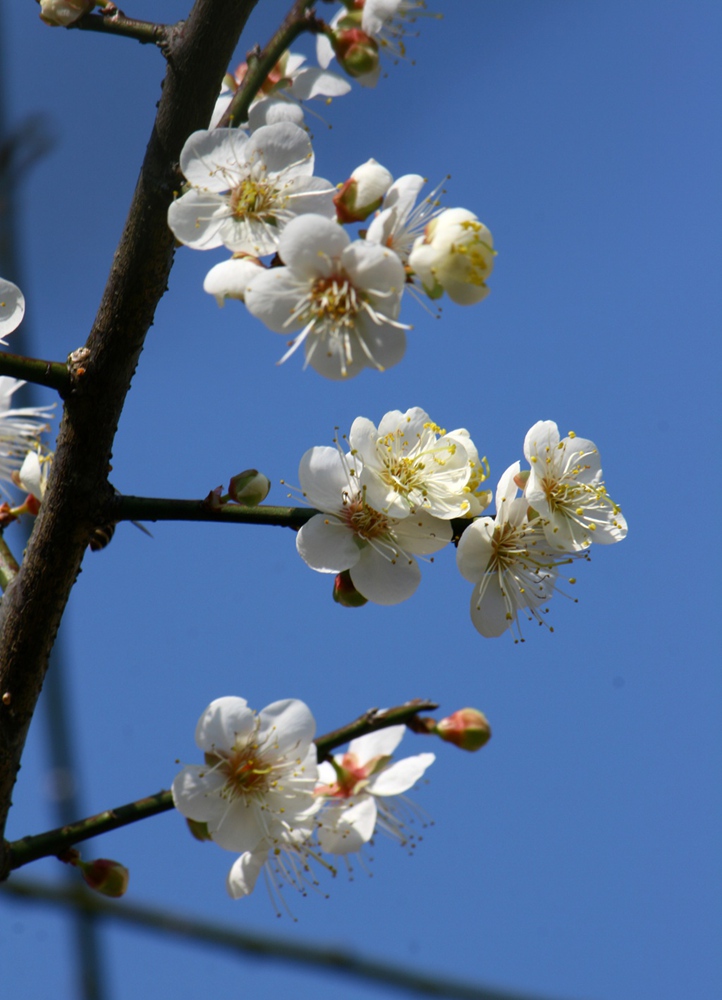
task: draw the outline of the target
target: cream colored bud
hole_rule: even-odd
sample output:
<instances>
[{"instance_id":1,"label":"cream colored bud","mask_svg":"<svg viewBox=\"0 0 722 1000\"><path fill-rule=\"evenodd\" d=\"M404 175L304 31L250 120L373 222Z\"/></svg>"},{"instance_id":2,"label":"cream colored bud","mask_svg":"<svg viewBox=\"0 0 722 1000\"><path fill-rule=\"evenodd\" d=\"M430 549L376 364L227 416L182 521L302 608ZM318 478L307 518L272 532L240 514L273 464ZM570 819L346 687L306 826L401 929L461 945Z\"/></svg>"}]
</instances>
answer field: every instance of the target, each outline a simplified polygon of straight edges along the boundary
<instances>
[{"instance_id":1,"label":"cream colored bud","mask_svg":"<svg viewBox=\"0 0 722 1000\"><path fill-rule=\"evenodd\" d=\"M40 0L41 13L40 18L50 26L68 26L93 9L96 5L94 0Z\"/></svg>"},{"instance_id":2,"label":"cream colored bud","mask_svg":"<svg viewBox=\"0 0 722 1000\"><path fill-rule=\"evenodd\" d=\"M270 491L271 483L266 476L254 469L249 469L235 476L231 479L228 490L231 499L245 506L255 506L261 503L267 496Z\"/></svg>"}]
</instances>

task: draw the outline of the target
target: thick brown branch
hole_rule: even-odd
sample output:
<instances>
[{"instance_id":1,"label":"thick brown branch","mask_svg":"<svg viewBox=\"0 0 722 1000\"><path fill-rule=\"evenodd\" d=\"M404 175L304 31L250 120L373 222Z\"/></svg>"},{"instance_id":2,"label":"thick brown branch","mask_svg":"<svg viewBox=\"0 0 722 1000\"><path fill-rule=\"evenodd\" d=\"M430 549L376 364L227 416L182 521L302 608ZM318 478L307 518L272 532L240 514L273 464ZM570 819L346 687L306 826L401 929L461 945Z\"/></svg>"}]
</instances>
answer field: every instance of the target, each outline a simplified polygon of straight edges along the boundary
<instances>
[{"instance_id":1,"label":"thick brown branch","mask_svg":"<svg viewBox=\"0 0 722 1000\"><path fill-rule=\"evenodd\" d=\"M186 136L208 124L226 67L256 0L197 0L188 20L173 33L169 46L167 70L158 111L122 237L116 251L102 301L86 345L87 353L73 375L73 387L68 395L49 486L21 570L5 594L0 611L0 690L9 695L10 705L0 704L0 831L4 829L12 791L28 729L44 677L52 644L91 532L112 492L106 478L117 424L146 335L168 280L175 245L165 219L177 182L177 163ZM0 879L7 876L7 857L0 857Z\"/></svg>"}]
</instances>

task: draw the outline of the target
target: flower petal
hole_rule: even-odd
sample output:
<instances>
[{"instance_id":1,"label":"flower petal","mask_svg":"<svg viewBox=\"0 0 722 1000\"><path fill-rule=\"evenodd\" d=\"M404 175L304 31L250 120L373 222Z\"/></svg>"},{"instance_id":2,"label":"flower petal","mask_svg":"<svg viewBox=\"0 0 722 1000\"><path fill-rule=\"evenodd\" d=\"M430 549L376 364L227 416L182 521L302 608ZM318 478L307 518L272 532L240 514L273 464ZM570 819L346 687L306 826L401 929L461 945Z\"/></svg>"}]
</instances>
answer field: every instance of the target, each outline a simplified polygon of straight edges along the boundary
<instances>
[{"instance_id":1,"label":"flower petal","mask_svg":"<svg viewBox=\"0 0 722 1000\"><path fill-rule=\"evenodd\" d=\"M254 730L255 718L253 711L249 708L245 699L233 696L228 696L214 700L206 709L199 719L195 734L196 743L201 750L211 753L217 751L228 752L235 746L241 746Z\"/></svg>"},{"instance_id":2,"label":"flower petal","mask_svg":"<svg viewBox=\"0 0 722 1000\"><path fill-rule=\"evenodd\" d=\"M372 779L367 789L372 795L386 796L400 794L410 789L434 761L436 756L432 753L424 753L406 758L392 764Z\"/></svg>"},{"instance_id":3,"label":"flower petal","mask_svg":"<svg viewBox=\"0 0 722 1000\"><path fill-rule=\"evenodd\" d=\"M248 851L241 855L234 863L228 875L226 884L229 895L235 900L249 895L253 890L261 870L268 860L269 853L268 849L257 849L253 851Z\"/></svg>"}]
</instances>

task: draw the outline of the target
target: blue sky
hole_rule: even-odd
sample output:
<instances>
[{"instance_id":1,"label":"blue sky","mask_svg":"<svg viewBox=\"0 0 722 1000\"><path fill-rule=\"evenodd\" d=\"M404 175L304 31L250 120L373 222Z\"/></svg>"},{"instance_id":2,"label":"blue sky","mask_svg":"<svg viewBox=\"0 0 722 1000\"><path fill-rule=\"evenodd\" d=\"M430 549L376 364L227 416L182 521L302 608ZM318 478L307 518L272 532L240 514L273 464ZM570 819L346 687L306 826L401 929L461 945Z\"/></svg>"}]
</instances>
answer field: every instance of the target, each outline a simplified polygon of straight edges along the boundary
<instances>
[{"instance_id":1,"label":"blue sky","mask_svg":"<svg viewBox=\"0 0 722 1000\"><path fill-rule=\"evenodd\" d=\"M260 467L275 484L269 500L281 503L306 448L331 442L334 427L419 405L445 428L465 426L491 463L492 483L521 454L525 430L542 418L597 442L611 495L621 503L631 529L624 544L600 549L578 573L577 604L555 596L548 630L527 627L525 644L480 638L468 618L469 585L456 572L452 551L440 553L413 599L396 608L341 609L330 601L330 579L311 572L298 558L290 530L159 523L150 539L124 524L107 550L87 557L62 629L86 814L168 787L181 762L196 761L192 730L210 699L236 693L258 708L281 697L300 697L310 705L323 732L373 707L429 696L447 712L471 703L487 713L495 735L474 757L408 735L406 753L434 749L438 760L414 798L434 819L413 859L391 842L378 842L370 870L329 884L330 897L292 900L298 923L277 919L263 892L233 904L223 885L232 854L191 841L179 816L168 814L110 835L96 849L131 867L130 898L297 938L342 945L425 969L549 997L600 1000L713 1000L720 995L722 783L720 779L719 536L712 514L719 489L720 236L720 8L714 2L447 0L442 21L426 20L408 46L413 62L391 67L373 92L356 87L312 124L317 173L338 183L371 155L398 176L412 171L446 184L445 204L470 208L491 228L499 253L487 301L468 309L445 302L438 322L408 299L401 319L414 324L404 361L386 373L366 372L348 384L327 383L294 358L278 369L283 343L232 302L221 311L201 289L204 274L224 253L180 251L132 387L114 448L112 482L128 495L200 497L244 467ZM41 110L57 145L27 179L22 198L24 288L37 355L60 359L85 341L102 290L152 121L164 65L158 52L129 41L45 28L28 0L4 5L3 55L10 122ZM393 992L282 970L110 927L104 938L112 1000L225 992L360 1000ZM1 899L0 958L17 998L73 997L73 972L64 919ZM15 837L53 826L42 714L33 724L8 833ZM261 1L239 51L267 38L286 4ZM173 20L185 13L185 2L139 2L125 13ZM46 860L29 873L55 878L59 864Z\"/></svg>"}]
</instances>

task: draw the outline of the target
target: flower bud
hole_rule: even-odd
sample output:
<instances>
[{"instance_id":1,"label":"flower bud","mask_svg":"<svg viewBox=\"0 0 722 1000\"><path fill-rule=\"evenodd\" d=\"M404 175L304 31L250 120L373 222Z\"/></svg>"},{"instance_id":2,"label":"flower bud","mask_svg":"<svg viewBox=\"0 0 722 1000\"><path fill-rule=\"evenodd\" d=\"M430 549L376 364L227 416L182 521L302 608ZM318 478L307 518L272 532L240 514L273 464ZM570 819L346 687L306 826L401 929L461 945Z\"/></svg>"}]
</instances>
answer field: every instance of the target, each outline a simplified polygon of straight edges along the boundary
<instances>
[{"instance_id":1,"label":"flower bud","mask_svg":"<svg viewBox=\"0 0 722 1000\"><path fill-rule=\"evenodd\" d=\"M335 32L330 39L335 54L342 68L353 78L358 78L376 76L379 70L379 51L377 42L367 34L359 28L349 28Z\"/></svg>"},{"instance_id":2,"label":"flower bud","mask_svg":"<svg viewBox=\"0 0 722 1000\"><path fill-rule=\"evenodd\" d=\"M78 858L70 863L79 869L84 880L89 887L99 893L114 898L118 898L124 895L127 889L129 881L129 872L127 868L118 862L110 859L99 859L89 862L84 862Z\"/></svg>"},{"instance_id":3,"label":"flower bud","mask_svg":"<svg viewBox=\"0 0 722 1000\"><path fill-rule=\"evenodd\" d=\"M50 26L68 26L93 9L96 5L95 0L40 0L40 18Z\"/></svg>"},{"instance_id":4,"label":"flower bud","mask_svg":"<svg viewBox=\"0 0 722 1000\"><path fill-rule=\"evenodd\" d=\"M226 299L230 298L243 301L246 289L252 278L258 274L263 266L257 258L250 256L234 257L213 266L207 274L203 283L204 290L215 297L219 307L223 307Z\"/></svg>"},{"instance_id":5,"label":"flower bud","mask_svg":"<svg viewBox=\"0 0 722 1000\"><path fill-rule=\"evenodd\" d=\"M453 301L461 305L473 304L482 300L490 292L485 282L493 268L495 252L491 233L474 214L464 209L448 209L430 221L426 227L424 236L416 239L409 258L409 266L420 278L429 297L436 300L446 292Z\"/></svg>"},{"instance_id":6,"label":"flower bud","mask_svg":"<svg viewBox=\"0 0 722 1000\"><path fill-rule=\"evenodd\" d=\"M345 570L338 574L334 579L333 598L335 602L345 607L361 607L367 603L367 599L356 590L351 579L349 571Z\"/></svg>"},{"instance_id":7,"label":"flower bud","mask_svg":"<svg viewBox=\"0 0 722 1000\"><path fill-rule=\"evenodd\" d=\"M355 169L349 178L340 188L333 200L335 205L339 222L347 224L363 221L381 206L383 199L393 182L393 178L389 171L372 158Z\"/></svg>"},{"instance_id":8,"label":"flower bud","mask_svg":"<svg viewBox=\"0 0 722 1000\"><path fill-rule=\"evenodd\" d=\"M451 743L461 749L474 752L484 746L491 737L491 730L488 722L483 713L473 708L464 708L439 722L436 727L436 732L443 740Z\"/></svg>"},{"instance_id":9,"label":"flower bud","mask_svg":"<svg viewBox=\"0 0 722 1000\"><path fill-rule=\"evenodd\" d=\"M267 496L272 485L266 476L254 469L249 469L233 477L229 484L228 491L230 499L246 506L255 506L261 503Z\"/></svg>"},{"instance_id":10,"label":"flower bud","mask_svg":"<svg viewBox=\"0 0 722 1000\"><path fill-rule=\"evenodd\" d=\"M522 470L513 477L514 482L519 489L523 492L525 488L530 475L531 471L530 469Z\"/></svg>"}]
</instances>

